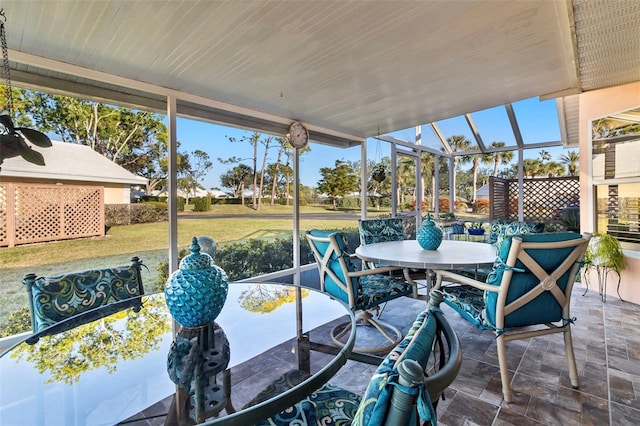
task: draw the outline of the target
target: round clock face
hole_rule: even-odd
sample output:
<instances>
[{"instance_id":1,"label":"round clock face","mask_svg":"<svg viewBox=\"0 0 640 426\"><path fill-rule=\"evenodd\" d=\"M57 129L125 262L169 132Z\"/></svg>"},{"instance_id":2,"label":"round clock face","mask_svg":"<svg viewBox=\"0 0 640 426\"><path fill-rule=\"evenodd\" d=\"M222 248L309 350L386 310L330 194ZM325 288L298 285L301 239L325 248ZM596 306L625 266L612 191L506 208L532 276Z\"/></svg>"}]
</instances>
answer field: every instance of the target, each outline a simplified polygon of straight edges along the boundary
<instances>
[{"instance_id":1,"label":"round clock face","mask_svg":"<svg viewBox=\"0 0 640 426\"><path fill-rule=\"evenodd\" d=\"M296 148L303 148L307 145L309 136L306 128L301 122L295 122L291 124L289 131L289 141L292 146Z\"/></svg>"}]
</instances>

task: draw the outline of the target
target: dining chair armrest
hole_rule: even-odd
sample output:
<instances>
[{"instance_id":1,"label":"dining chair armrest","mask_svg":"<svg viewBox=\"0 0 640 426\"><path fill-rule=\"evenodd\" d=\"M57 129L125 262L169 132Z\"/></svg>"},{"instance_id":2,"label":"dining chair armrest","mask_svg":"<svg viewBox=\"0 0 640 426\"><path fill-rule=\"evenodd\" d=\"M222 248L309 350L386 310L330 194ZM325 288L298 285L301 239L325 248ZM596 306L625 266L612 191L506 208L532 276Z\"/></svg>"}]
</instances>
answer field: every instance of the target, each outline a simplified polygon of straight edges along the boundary
<instances>
[{"instance_id":1,"label":"dining chair armrest","mask_svg":"<svg viewBox=\"0 0 640 426\"><path fill-rule=\"evenodd\" d=\"M387 266L383 267L379 267L371 269L367 269L348 272L349 277L358 277L371 275L378 274L385 274L389 272L398 270L399 269L403 269L393 266Z\"/></svg>"},{"instance_id":2,"label":"dining chair armrest","mask_svg":"<svg viewBox=\"0 0 640 426\"><path fill-rule=\"evenodd\" d=\"M462 284L471 286L479 289L484 291L495 292L499 292L500 288L499 286L487 284L483 282L478 281L474 279L451 271L445 270L432 270L436 275L436 280L434 288L437 289L441 288L442 279L446 278L451 281Z\"/></svg>"}]
</instances>

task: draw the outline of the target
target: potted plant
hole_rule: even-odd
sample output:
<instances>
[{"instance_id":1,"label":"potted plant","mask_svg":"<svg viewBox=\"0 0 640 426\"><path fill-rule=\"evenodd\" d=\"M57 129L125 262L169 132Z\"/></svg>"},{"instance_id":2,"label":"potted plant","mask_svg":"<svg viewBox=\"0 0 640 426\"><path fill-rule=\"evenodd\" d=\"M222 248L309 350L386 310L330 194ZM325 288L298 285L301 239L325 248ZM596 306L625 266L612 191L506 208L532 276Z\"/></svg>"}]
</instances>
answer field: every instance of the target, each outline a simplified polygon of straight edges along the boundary
<instances>
[{"instance_id":1,"label":"potted plant","mask_svg":"<svg viewBox=\"0 0 640 426\"><path fill-rule=\"evenodd\" d=\"M482 223L480 222L473 222L469 227L467 232L471 235L484 235L485 231L485 230Z\"/></svg>"},{"instance_id":2,"label":"potted plant","mask_svg":"<svg viewBox=\"0 0 640 426\"><path fill-rule=\"evenodd\" d=\"M620 274L626 265L625 257L619 242L614 236L604 233L594 233L586 250L584 259L586 268L598 266L608 268L615 271Z\"/></svg>"},{"instance_id":3,"label":"potted plant","mask_svg":"<svg viewBox=\"0 0 640 426\"><path fill-rule=\"evenodd\" d=\"M586 283L588 288L589 273L593 268L598 272L600 293L603 299L606 300L606 281L608 272L613 271L618 275L618 285L617 289L618 295L620 298L619 289L621 274L626 265L626 260L619 241L612 235L605 233L594 233L590 241L584 256L584 270Z\"/></svg>"},{"instance_id":4,"label":"potted plant","mask_svg":"<svg viewBox=\"0 0 640 426\"><path fill-rule=\"evenodd\" d=\"M464 234L465 229L466 227L464 222L460 220L456 220L451 226L451 233L454 234Z\"/></svg>"}]
</instances>

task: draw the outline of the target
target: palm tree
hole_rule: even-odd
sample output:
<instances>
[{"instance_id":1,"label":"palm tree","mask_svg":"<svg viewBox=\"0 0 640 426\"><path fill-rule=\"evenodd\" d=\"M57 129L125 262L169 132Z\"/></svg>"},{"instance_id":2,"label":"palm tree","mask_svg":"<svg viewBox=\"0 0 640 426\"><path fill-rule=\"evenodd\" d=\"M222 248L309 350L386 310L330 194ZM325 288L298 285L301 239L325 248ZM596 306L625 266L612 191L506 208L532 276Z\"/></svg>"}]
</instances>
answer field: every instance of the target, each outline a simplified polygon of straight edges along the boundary
<instances>
[{"instance_id":1,"label":"palm tree","mask_svg":"<svg viewBox=\"0 0 640 426\"><path fill-rule=\"evenodd\" d=\"M561 163L567 166L568 176L576 176L578 172L580 159L579 158L579 154L575 151L570 151L566 154L564 154L559 157Z\"/></svg>"},{"instance_id":2,"label":"palm tree","mask_svg":"<svg viewBox=\"0 0 640 426\"><path fill-rule=\"evenodd\" d=\"M527 177L533 178L539 175L544 173L544 164L540 159L536 158L534 159L524 159L523 163L524 175Z\"/></svg>"},{"instance_id":3,"label":"palm tree","mask_svg":"<svg viewBox=\"0 0 640 426\"><path fill-rule=\"evenodd\" d=\"M473 166L472 175L473 176L472 201L475 203L476 199L477 179L479 166L485 154L475 154L471 156ZM479 147L477 145L473 147L476 149Z\"/></svg>"},{"instance_id":4,"label":"palm tree","mask_svg":"<svg viewBox=\"0 0 640 426\"><path fill-rule=\"evenodd\" d=\"M552 157L550 153L547 151L543 149L539 152L540 158L543 162L551 160Z\"/></svg>"},{"instance_id":5,"label":"palm tree","mask_svg":"<svg viewBox=\"0 0 640 426\"><path fill-rule=\"evenodd\" d=\"M565 172L565 168L561 163L553 161L551 161L545 164L544 165L544 169L548 175L548 177L555 177L564 176Z\"/></svg>"},{"instance_id":6,"label":"palm tree","mask_svg":"<svg viewBox=\"0 0 640 426\"><path fill-rule=\"evenodd\" d=\"M498 151L489 154L485 154L482 159L482 163L489 165L493 164L493 169L492 176L498 176L498 165L507 165L512 161L513 157L513 151ZM492 147L493 148L500 148L506 146L505 142L498 141L494 141L489 145L490 151Z\"/></svg>"},{"instance_id":7,"label":"palm tree","mask_svg":"<svg viewBox=\"0 0 640 426\"><path fill-rule=\"evenodd\" d=\"M471 142L462 135L454 135L446 139L455 155L455 153L463 151L467 151L471 145ZM455 200L456 177L456 170L459 163L465 163L471 161L471 156L467 155L457 156L454 155L454 164L452 176L451 188L453 188L454 194L454 198Z\"/></svg>"}]
</instances>

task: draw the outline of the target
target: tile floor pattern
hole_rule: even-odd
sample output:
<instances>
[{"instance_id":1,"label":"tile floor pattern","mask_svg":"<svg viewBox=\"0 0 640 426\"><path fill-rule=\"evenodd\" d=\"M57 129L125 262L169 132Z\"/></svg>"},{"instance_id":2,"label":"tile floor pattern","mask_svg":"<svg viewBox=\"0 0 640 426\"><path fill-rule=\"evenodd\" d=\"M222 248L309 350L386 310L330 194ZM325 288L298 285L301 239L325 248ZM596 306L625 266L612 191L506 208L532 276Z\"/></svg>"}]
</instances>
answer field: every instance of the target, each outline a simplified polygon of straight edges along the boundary
<instances>
[{"instance_id":1,"label":"tile floor pattern","mask_svg":"<svg viewBox=\"0 0 640 426\"><path fill-rule=\"evenodd\" d=\"M578 318L573 327L573 340L581 387L575 391L570 385L562 335L558 334L507 343L514 396L514 402L510 404L503 402L494 335L486 330L482 332L472 327L445 304L442 308L460 338L463 351L463 360L460 373L438 405L438 418L441 425L629 425L640 425L640 306L622 301L612 296L604 304L597 292L591 291L583 296L584 288L577 285L572 298L572 316ZM360 394L364 392L375 366L349 361L330 382ZM390 301L381 318L406 332L425 302L407 298ZM170 399L151 407L145 415L166 412ZM161 415L147 421L128 423L143 425L163 424L164 419ZM284 363L275 351L264 359Z\"/></svg>"}]
</instances>

